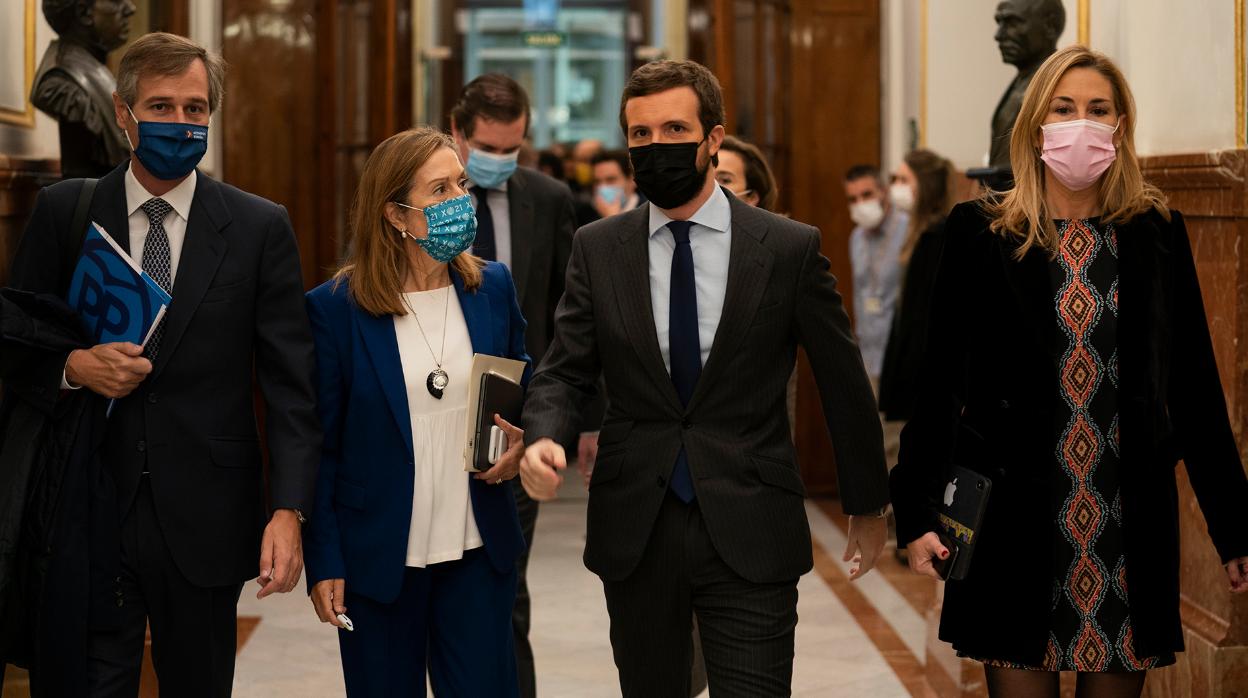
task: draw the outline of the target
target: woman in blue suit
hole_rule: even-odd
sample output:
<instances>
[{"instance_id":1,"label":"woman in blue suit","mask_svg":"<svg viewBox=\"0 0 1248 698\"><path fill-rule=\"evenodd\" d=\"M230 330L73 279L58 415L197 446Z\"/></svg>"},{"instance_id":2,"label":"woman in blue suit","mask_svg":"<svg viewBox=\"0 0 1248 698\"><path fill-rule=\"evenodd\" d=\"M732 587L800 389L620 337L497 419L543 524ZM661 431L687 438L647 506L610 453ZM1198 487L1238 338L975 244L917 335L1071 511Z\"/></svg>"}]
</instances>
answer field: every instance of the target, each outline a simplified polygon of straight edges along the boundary
<instances>
[{"instance_id":1,"label":"woman in blue suit","mask_svg":"<svg viewBox=\"0 0 1248 698\"><path fill-rule=\"evenodd\" d=\"M352 247L346 265L328 282L308 293L307 304L316 343L320 419L326 432L315 507L305 534L305 557L312 600L320 620L337 626L348 695L355 696L425 696L426 665L435 696L516 696L518 692L510 623L516 590L515 561L524 547L511 487L502 484L516 476L523 447L523 432L495 416L508 438L509 449L491 470L471 476L464 470L463 453L468 414L468 376L474 352L530 361L524 350L524 325L508 268L470 254L476 224L462 166L449 136L423 127L394 135L375 149L365 165L354 206Z\"/></svg>"}]
</instances>

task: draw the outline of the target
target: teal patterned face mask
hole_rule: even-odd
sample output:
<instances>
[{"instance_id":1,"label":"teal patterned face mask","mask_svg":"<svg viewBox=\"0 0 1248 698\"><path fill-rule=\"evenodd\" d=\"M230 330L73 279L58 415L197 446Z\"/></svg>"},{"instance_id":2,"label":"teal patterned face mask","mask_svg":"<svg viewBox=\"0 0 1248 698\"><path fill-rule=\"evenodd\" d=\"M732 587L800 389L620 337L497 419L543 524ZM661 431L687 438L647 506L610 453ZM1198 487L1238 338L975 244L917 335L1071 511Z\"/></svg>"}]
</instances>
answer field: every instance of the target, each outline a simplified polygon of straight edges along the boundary
<instances>
[{"instance_id":1,"label":"teal patterned face mask","mask_svg":"<svg viewBox=\"0 0 1248 698\"><path fill-rule=\"evenodd\" d=\"M393 202L402 207L423 212L426 218L428 233L426 237L418 239L403 232L410 237L436 261L442 263L448 263L460 254L470 249L475 239L477 223L470 195L466 194L423 208L414 207L400 202Z\"/></svg>"}]
</instances>

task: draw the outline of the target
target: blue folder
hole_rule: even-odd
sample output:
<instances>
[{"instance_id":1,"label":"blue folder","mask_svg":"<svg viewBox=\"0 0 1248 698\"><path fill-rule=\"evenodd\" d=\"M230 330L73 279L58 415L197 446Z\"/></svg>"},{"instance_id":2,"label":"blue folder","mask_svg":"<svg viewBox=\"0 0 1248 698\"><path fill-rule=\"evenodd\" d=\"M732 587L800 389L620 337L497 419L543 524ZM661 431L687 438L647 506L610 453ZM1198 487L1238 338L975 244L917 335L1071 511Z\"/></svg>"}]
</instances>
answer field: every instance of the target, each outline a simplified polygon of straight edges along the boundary
<instances>
[{"instance_id":1,"label":"blue folder","mask_svg":"<svg viewBox=\"0 0 1248 698\"><path fill-rule=\"evenodd\" d=\"M78 313L85 327L98 344L124 342L144 345L163 316L172 299L148 274L144 273L98 224L92 223L84 240L81 255L72 277L67 301Z\"/></svg>"}]
</instances>

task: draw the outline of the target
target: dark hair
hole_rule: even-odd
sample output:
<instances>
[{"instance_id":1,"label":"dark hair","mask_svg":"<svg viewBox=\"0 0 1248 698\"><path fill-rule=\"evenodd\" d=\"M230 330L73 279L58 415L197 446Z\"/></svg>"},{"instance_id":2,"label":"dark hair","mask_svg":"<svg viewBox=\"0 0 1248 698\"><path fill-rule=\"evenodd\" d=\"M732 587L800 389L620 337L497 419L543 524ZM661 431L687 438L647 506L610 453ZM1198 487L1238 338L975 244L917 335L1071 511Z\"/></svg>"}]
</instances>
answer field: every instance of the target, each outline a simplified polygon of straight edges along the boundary
<instances>
[{"instance_id":1,"label":"dark hair","mask_svg":"<svg viewBox=\"0 0 1248 698\"><path fill-rule=\"evenodd\" d=\"M515 80L501 73L486 73L472 80L461 90L459 100L449 113L453 126L468 138L472 138L476 118L505 123L511 123L523 117L525 121L525 134L527 135L530 119L530 106L527 94Z\"/></svg>"},{"instance_id":2,"label":"dark hair","mask_svg":"<svg viewBox=\"0 0 1248 698\"><path fill-rule=\"evenodd\" d=\"M879 168L873 165L863 164L856 164L848 169L843 180L847 183L853 182L866 177L871 177L883 188L883 180Z\"/></svg>"},{"instance_id":3,"label":"dark hair","mask_svg":"<svg viewBox=\"0 0 1248 698\"><path fill-rule=\"evenodd\" d=\"M721 149L733 152L741 158L745 167L746 186L759 197L759 208L776 213L778 202L778 186L773 173L766 159L758 147L738 137L730 135L725 137Z\"/></svg>"},{"instance_id":4,"label":"dark hair","mask_svg":"<svg viewBox=\"0 0 1248 698\"><path fill-rule=\"evenodd\" d=\"M635 70L629 78L622 95L619 114L620 126L627 136L628 127L625 115L625 107L630 99L654 94L681 87L690 87L696 93L699 103L699 116L704 138L716 125L722 125L726 122L722 91L718 80L710 70L698 63L687 60L681 61L663 60L645 64Z\"/></svg>"},{"instance_id":5,"label":"dark hair","mask_svg":"<svg viewBox=\"0 0 1248 698\"><path fill-rule=\"evenodd\" d=\"M612 162L617 163L625 177L632 177L632 169L630 157L626 150L610 150L608 151L600 151L593 156L591 160L591 165L595 166L601 163Z\"/></svg>"}]
</instances>

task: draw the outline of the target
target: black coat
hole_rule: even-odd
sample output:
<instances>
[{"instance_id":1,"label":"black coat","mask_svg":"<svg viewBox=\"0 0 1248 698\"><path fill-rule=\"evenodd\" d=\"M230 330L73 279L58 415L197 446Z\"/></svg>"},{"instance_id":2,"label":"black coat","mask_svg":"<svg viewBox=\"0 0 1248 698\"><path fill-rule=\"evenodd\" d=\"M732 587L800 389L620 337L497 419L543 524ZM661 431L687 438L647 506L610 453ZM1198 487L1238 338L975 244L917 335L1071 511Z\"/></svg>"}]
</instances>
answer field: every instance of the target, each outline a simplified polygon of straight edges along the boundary
<instances>
[{"instance_id":1,"label":"black coat","mask_svg":"<svg viewBox=\"0 0 1248 698\"><path fill-rule=\"evenodd\" d=\"M600 375L610 398L590 487L585 557L586 567L608 580L621 580L631 573L643 555L679 451L683 445L709 535L725 563L751 583L792 581L812 567L810 535L785 405L786 389L800 343L812 365L835 451L843 506L848 514L863 514L885 506L888 490L880 424L868 378L816 229L746 205L728 194L731 210L731 243L724 308L709 355L688 406L682 406L661 353L653 314L649 276L649 207L644 207L593 223L575 236L566 292L557 310L554 343L530 384L523 416L526 440L568 440L580 422L580 410L593 395Z\"/></svg>"},{"instance_id":2,"label":"black coat","mask_svg":"<svg viewBox=\"0 0 1248 698\"><path fill-rule=\"evenodd\" d=\"M72 310L56 296L4 289L0 294L0 374L4 381L4 398L0 406L0 661L30 668L33 696L75 696L85 694L88 618L103 628L115 623L116 604L106 592L119 571L119 535L115 489L97 454L103 439L105 401L85 391L61 394L42 385L29 367L62 360L64 353L87 345L89 338Z\"/></svg>"},{"instance_id":3,"label":"black coat","mask_svg":"<svg viewBox=\"0 0 1248 698\"><path fill-rule=\"evenodd\" d=\"M257 576L261 539L269 507L311 511L322 440L315 412L313 341L304 305L299 256L288 216L282 207L199 173L160 348L153 371L131 395L117 401L106 430L102 456L116 484L121 515L128 511L146 467L168 549L181 572L196 586L236 585ZM41 190L14 261L10 283L17 288L65 297L81 231L71 231L70 221L83 181L67 180ZM123 249L130 249L124 180L128 163L99 180L90 209L90 219L102 225ZM46 390L59 390L66 354L28 366L32 380ZM263 471L253 386L258 385L264 397L269 469Z\"/></svg>"},{"instance_id":4,"label":"black coat","mask_svg":"<svg viewBox=\"0 0 1248 698\"><path fill-rule=\"evenodd\" d=\"M903 545L936 528L932 509L950 462L973 468L993 479L993 490L968 579L948 582L939 636L966 653L1039 665L1046 647L1053 578L1054 512L1050 494L1056 481L1054 410L1059 395L1056 306L1047 253L1035 249L1016 262L1016 244L988 230L989 219L976 202L956 206L946 225L946 245L933 293L928 349L917 409L902 435L900 462L891 477L899 540ZM1241 514L1248 501L1248 484L1227 415L1190 244L1181 214L1174 212L1170 221L1153 211L1117 226L1120 298L1118 327L1121 490L1132 620L1138 656L1153 656L1183 649L1179 605L1178 502L1174 467L1183 458L1213 542L1223 560L1248 555L1248 527Z\"/></svg>"},{"instance_id":5,"label":"black coat","mask_svg":"<svg viewBox=\"0 0 1248 698\"><path fill-rule=\"evenodd\" d=\"M916 243L906 268L900 304L894 316L880 377L879 408L889 421L906 421L912 414L916 403L926 345L928 321L931 311L932 290L940 262L944 241L944 219L923 232Z\"/></svg>"}]
</instances>

